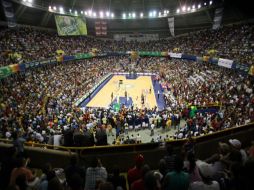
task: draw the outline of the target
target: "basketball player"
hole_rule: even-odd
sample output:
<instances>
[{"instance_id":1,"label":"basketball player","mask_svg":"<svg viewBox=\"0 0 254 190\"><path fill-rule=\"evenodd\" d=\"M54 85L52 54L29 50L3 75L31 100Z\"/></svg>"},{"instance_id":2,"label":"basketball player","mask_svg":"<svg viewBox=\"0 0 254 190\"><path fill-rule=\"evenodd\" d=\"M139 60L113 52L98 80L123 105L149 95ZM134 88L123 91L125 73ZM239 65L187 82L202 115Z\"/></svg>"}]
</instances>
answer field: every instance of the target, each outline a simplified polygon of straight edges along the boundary
<instances>
[{"instance_id":1,"label":"basketball player","mask_svg":"<svg viewBox=\"0 0 254 190\"><path fill-rule=\"evenodd\" d=\"M127 96L127 92L126 89L124 93L125 99L125 105L127 105L127 100L128 102Z\"/></svg>"},{"instance_id":2,"label":"basketball player","mask_svg":"<svg viewBox=\"0 0 254 190\"><path fill-rule=\"evenodd\" d=\"M141 103L143 106L144 102L144 96L142 92L141 97Z\"/></svg>"},{"instance_id":3,"label":"basketball player","mask_svg":"<svg viewBox=\"0 0 254 190\"><path fill-rule=\"evenodd\" d=\"M111 103L113 100L113 91L111 94Z\"/></svg>"}]
</instances>

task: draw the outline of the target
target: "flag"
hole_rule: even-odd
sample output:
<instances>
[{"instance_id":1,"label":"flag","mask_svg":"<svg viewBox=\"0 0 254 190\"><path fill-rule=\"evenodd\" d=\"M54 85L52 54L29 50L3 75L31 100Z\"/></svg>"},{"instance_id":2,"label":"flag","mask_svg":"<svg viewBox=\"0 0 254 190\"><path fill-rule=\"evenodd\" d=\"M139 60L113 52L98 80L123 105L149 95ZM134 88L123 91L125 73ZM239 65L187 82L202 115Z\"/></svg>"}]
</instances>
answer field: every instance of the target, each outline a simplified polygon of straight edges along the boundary
<instances>
[{"instance_id":1,"label":"flag","mask_svg":"<svg viewBox=\"0 0 254 190\"><path fill-rule=\"evenodd\" d=\"M168 23L171 35L174 36L175 36L174 29L174 17L170 17L169 19L168 17Z\"/></svg>"},{"instance_id":2,"label":"flag","mask_svg":"<svg viewBox=\"0 0 254 190\"><path fill-rule=\"evenodd\" d=\"M8 66L4 66L6 67L1 67L0 70L0 79L4 78L12 74L11 68Z\"/></svg>"},{"instance_id":3,"label":"flag","mask_svg":"<svg viewBox=\"0 0 254 190\"><path fill-rule=\"evenodd\" d=\"M223 8L217 8L215 11L215 13L213 23L212 29L214 30L220 28L222 19L223 12Z\"/></svg>"},{"instance_id":4,"label":"flag","mask_svg":"<svg viewBox=\"0 0 254 190\"><path fill-rule=\"evenodd\" d=\"M254 76L254 65L252 65L249 70L249 74L253 76Z\"/></svg>"},{"instance_id":5,"label":"flag","mask_svg":"<svg viewBox=\"0 0 254 190\"><path fill-rule=\"evenodd\" d=\"M9 65L10 69L11 69L12 73L15 73L19 71L20 70L19 65L20 64L11 64L13 65Z\"/></svg>"}]
</instances>

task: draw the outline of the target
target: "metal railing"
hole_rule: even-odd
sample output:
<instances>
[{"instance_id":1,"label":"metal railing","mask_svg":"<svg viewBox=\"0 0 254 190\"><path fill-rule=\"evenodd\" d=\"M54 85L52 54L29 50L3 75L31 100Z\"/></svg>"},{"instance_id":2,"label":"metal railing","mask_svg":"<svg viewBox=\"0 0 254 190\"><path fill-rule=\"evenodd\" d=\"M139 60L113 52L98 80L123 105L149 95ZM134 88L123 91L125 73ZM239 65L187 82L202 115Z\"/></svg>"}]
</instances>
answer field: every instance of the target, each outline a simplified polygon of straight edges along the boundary
<instances>
[{"instance_id":1,"label":"metal railing","mask_svg":"<svg viewBox=\"0 0 254 190\"><path fill-rule=\"evenodd\" d=\"M135 151L138 149L153 148L158 148L160 143L149 143L131 144L111 145L98 146L80 147L72 147L58 146L47 144L25 142L25 147L34 147L62 151L68 151L69 153L74 152L78 152L83 153L83 151L96 150L105 150L105 151L109 149L124 149L124 148ZM254 126L254 122L251 122L251 123L244 125L236 127L234 127L215 132L201 136L196 137L192 137L193 142L201 142L207 140L211 138L224 136L229 135L233 133L249 129ZM187 141L189 139L173 139L165 142L165 143L176 144L181 144ZM13 141L11 140L0 138L0 143L12 144Z\"/></svg>"}]
</instances>

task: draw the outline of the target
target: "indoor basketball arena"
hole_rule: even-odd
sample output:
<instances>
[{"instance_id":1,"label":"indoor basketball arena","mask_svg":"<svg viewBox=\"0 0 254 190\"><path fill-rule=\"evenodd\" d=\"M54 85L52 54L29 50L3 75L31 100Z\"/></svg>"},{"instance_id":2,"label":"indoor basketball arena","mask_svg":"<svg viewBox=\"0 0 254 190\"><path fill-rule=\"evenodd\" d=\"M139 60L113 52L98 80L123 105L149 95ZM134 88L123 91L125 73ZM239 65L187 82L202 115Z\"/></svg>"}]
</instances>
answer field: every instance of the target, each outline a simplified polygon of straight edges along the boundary
<instances>
[{"instance_id":1,"label":"indoor basketball arena","mask_svg":"<svg viewBox=\"0 0 254 190\"><path fill-rule=\"evenodd\" d=\"M0 190L253 190L254 173L254 19L251 3L229 0L45 0L0 0L0 167Z\"/></svg>"}]
</instances>

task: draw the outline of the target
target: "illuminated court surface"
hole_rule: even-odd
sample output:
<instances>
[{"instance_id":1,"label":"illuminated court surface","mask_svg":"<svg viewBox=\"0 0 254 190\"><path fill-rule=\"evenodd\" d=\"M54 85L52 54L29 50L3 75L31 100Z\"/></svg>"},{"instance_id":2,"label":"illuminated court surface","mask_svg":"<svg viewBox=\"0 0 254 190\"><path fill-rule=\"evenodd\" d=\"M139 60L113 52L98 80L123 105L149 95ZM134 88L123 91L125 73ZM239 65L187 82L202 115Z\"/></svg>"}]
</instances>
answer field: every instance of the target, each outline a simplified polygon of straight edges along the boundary
<instances>
[{"instance_id":1,"label":"illuminated court surface","mask_svg":"<svg viewBox=\"0 0 254 190\"><path fill-rule=\"evenodd\" d=\"M108 108L110 105L112 101L111 95L113 91L113 100L115 100L119 101L120 98L124 98L125 96L125 90L127 93L127 99L132 101L133 103L134 108L139 107L137 108L142 108L143 106L147 108L153 108L157 105L153 87L152 81L150 76L139 76L138 78L134 79L126 79L126 77L121 75L116 75L111 78L111 80L107 82L97 94L91 99L87 105L87 107L99 107ZM144 96L144 105L141 104L141 96L142 92ZM122 84L118 85L120 80L122 80Z\"/></svg>"}]
</instances>

